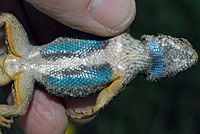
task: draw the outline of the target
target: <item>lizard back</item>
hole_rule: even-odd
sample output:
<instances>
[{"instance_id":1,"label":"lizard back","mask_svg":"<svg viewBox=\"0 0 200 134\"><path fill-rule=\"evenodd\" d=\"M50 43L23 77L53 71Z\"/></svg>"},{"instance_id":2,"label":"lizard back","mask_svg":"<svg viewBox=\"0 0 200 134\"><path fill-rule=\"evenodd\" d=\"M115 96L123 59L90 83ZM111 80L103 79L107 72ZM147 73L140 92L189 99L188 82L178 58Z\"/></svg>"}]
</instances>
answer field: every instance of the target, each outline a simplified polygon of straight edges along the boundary
<instances>
[{"instance_id":1,"label":"lizard back","mask_svg":"<svg viewBox=\"0 0 200 134\"><path fill-rule=\"evenodd\" d=\"M102 57L106 54L104 51L108 45L108 41L107 43L106 40L91 40L67 38L59 38L49 44L45 45L40 48L40 52L41 58L47 61L51 67L47 72L47 74L42 75L42 79L41 82L46 88L49 93L54 94L61 97L68 97L70 96L75 97L80 96L78 97L83 97L102 89L114 79L113 75L113 71L111 66L108 61L102 60L106 58ZM95 54L101 53L105 53L99 56Z\"/></svg>"}]
</instances>

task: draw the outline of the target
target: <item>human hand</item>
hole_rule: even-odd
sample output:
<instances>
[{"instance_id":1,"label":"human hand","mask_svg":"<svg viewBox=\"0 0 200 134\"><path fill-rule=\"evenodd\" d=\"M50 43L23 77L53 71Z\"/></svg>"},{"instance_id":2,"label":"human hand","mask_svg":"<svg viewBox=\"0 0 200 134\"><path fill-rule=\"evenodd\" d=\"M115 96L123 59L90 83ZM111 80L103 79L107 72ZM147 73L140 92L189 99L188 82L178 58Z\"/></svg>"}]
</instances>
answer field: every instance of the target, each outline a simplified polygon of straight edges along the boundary
<instances>
[{"instance_id":1,"label":"human hand","mask_svg":"<svg viewBox=\"0 0 200 134\"><path fill-rule=\"evenodd\" d=\"M61 36L65 34L71 30L65 26L66 25L75 29L83 31L102 36L113 36L122 32L128 27L134 18L135 14L135 4L133 0L94 0L93 4L90 4L92 0L76 0L78 1L70 0L57 0L56 2L53 0L26 0L29 2L36 8L40 11L50 16L54 19L52 19L38 12L25 2L9 0L0 2L0 8L1 12L8 12L12 13L20 20L27 31L31 41L34 44L41 44L49 42L55 38ZM95 101L95 96L88 97L79 99L66 99L60 100L59 98L49 95L45 90L41 90L41 87L36 86L35 91L32 102L29 107L27 114L18 121L20 125L24 130L26 134L36 134L44 133L53 134L63 134L67 128L68 120L65 112L65 108L69 112L73 113L73 108L78 108L85 109L94 105ZM93 117L89 119L81 120L76 120L76 122L83 123L90 121ZM62 25L54 20L55 19L60 22L64 25Z\"/></svg>"}]
</instances>

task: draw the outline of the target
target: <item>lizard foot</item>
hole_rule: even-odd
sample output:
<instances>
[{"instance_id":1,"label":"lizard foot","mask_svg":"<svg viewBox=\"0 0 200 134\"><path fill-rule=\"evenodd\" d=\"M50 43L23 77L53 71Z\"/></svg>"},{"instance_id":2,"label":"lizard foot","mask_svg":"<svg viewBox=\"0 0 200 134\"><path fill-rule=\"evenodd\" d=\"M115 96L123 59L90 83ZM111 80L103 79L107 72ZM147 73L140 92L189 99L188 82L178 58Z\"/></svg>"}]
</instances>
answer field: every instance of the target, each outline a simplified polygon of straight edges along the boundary
<instances>
[{"instance_id":1,"label":"lizard foot","mask_svg":"<svg viewBox=\"0 0 200 134\"><path fill-rule=\"evenodd\" d=\"M68 116L72 119L84 119L92 116L96 114L97 112L96 110L96 113L93 109L93 108L90 109L81 111L81 110L74 109L74 111L76 114L77 115L67 113Z\"/></svg>"},{"instance_id":2,"label":"lizard foot","mask_svg":"<svg viewBox=\"0 0 200 134\"><path fill-rule=\"evenodd\" d=\"M80 110L74 109L74 111L76 114L80 114L84 116L85 117L89 117L93 115L94 113L95 115L95 110L94 112L93 108L86 110Z\"/></svg>"},{"instance_id":3,"label":"lizard foot","mask_svg":"<svg viewBox=\"0 0 200 134\"><path fill-rule=\"evenodd\" d=\"M6 119L4 116L0 115L0 126L5 127L9 129L10 128L12 123L13 123L13 119ZM1 132L1 131L0 130L0 132Z\"/></svg>"}]
</instances>

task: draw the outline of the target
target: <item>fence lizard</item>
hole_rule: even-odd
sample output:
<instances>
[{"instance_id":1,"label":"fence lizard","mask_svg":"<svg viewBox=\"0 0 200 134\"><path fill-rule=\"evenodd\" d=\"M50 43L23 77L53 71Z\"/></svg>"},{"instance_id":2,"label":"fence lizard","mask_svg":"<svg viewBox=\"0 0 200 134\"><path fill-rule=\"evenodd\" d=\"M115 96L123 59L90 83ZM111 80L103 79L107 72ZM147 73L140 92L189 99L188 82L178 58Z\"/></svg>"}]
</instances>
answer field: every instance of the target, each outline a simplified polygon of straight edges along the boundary
<instances>
[{"instance_id":1,"label":"fence lizard","mask_svg":"<svg viewBox=\"0 0 200 134\"><path fill-rule=\"evenodd\" d=\"M0 85L5 85L14 80L12 91L13 95L14 105L0 105L0 126L3 127L10 128L13 122L12 118L22 116L26 113L29 104L31 100L34 89L34 83L36 81L42 84L50 94L60 97L85 97L91 94L99 92L96 103L91 109L84 111L74 110L78 115L73 115L67 114L72 118L86 118L91 116L105 107L119 92L123 91L125 86L140 73L146 74L148 80L156 80L163 77L173 76L182 71L186 70L197 62L198 56L196 52L191 45L186 39L173 37L165 35L143 35L140 40L134 39L133 37L126 33L104 40L88 38L87 40L87 36L64 37L60 37L49 43L41 46L32 46L23 27L17 19L12 15L8 13L3 13L0 17L0 27L5 27L6 41L8 45L8 52L0 55Z\"/></svg>"}]
</instances>

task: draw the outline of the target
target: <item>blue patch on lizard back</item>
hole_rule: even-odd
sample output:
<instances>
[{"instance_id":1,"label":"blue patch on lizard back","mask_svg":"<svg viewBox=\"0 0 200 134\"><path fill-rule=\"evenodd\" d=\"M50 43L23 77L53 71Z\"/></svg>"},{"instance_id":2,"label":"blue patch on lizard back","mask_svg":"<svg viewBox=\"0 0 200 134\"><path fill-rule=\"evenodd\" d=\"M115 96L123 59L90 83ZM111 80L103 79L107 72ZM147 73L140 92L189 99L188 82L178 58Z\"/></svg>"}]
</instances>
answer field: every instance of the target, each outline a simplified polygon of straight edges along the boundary
<instances>
[{"instance_id":1,"label":"blue patch on lizard back","mask_svg":"<svg viewBox=\"0 0 200 134\"><path fill-rule=\"evenodd\" d=\"M64 58L65 57L69 58L74 57L83 57L88 55L101 49L103 49L105 48L107 44L105 40L101 40L83 39L70 38L64 37L66 38L59 38L52 42L46 45L42 46L40 52L41 56L47 60L54 60L54 61L60 58Z\"/></svg>"},{"instance_id":2,"label":"blue patch on lizard back","mask_svg":"<svg viewBox=\"0 0 200 134\"><path fill-rule=\"evenodd\" d=\"M87 40L79 40L73 39L63 38L63 40L58 43L57 43L53 45L48 46L46 49L47 52L54 53L60 52L67 53L76 53L82 51L88 52L92 49L98 50L101 46L104 41Z\"/></svg>"},{"instance_id":3,"label":"blue patch on lizard back","mask_svg":"<svg viewBox=\"0 0 200 134\"><path fill-rule=\"evenodd\" d=\"M86 96L91 93L94 93L102 88L108 83L112 80L112 74L110 66L108 64L104 64L104 65L88 67L84 66L77 67L79 68L51 72L51 75L47 76L45 79L45 84L48 91L52 94L54 94L58 96L70 96L74 97L81 96L81 97Z\"/></svg>"},{"instance_id":4,"label":"blue patch on lizard back","mask_svg":"<svg viewBox=\"0 0 200 134\"><path fill-rule=\"evenodd\" d=\"M161 47L156 41L150 40L148 43L148 48L150 51L150 55L152 58L152 66L150 70L150 72L153 77L157 77L162 76L166 69L166 66L164 62L163 63L163 59L166 55L166 53L164 53Z\"/></svg>"}]
</instances>

